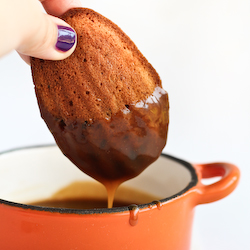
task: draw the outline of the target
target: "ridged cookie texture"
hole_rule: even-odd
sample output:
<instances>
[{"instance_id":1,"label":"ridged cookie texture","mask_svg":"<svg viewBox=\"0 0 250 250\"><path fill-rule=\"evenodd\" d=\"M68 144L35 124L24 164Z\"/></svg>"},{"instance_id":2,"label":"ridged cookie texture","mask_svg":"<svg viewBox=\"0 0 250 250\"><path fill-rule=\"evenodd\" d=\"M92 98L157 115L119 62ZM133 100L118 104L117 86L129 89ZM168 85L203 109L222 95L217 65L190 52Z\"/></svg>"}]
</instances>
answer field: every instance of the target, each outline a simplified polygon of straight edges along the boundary
<instances>
[{"instance_id":1,"label":"ridged cookie texture","mask_svg":"<svg viewBox=\"0 0 250 250\"><path fill-rule=\"evenodd\" d=\"M140 52L135 45L130 39L119 27L109 20L101 15L89 9L73 9L61 17L71 25L76 31L78 35L78 42L76 50L71 57L59 62L47 61L36 59L32 59L32 71L38 97L46 106L53 115L62 117L66 121L73 118L83 119L91 122L92 119L108 118L113 114L124 108L128 105L146 99L154 90L156 86L161 86L161 82L157 73Z\"/></svg>"},{"instance_id":2,"label":"ridged cookie texture","mask_svg":"<svg viewBox=\"0 0 250 250\"><path fill-rule=\"evenodd\" d=\"M132 178L138 174L159 156L166 142L168 123L168 95L162 88L160 79L156 71L146 59L127 35L113 22L92 10L84 8L75 8L65 13L62 18L76 30L78 37L76 51L68 58L61 61L51 61L32 58L31 63L32 73L37 98L42 116L55 138L58 145L66 156L70 159L82 170L91 176L103 182L108 179L113 180Z\"/></svg>"}]
</instances>

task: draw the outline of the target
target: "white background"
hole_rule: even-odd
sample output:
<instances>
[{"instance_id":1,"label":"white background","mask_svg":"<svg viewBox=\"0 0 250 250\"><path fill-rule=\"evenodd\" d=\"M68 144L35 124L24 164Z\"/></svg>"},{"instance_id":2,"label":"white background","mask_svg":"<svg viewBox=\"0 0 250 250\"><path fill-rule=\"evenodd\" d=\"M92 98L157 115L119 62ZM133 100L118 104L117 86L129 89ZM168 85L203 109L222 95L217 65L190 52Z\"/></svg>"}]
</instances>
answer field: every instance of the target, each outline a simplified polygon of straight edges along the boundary
<instances>
[{"instance_id":1,"label":"white background","mask_svg":"<svg viewBox=\"0 0 250 250\"><path fill-rule=\"evenodd\" d=\"M203 250L250 250L250 161L249 157L250 145L250 18L250 0L205 0L201 1L187 0L128 0L124 1L106 0L84 0L83 4L103 14L118 24L134 41L142 52L157 70L162 79L164 88L168 91L170 99L170 124L168 142L164 151L185 160L196 163L224 161L236 164L241 169L241 181L236 191L226 198L217 202L197 207L194 225L194 235ZM23 146L52 143L53 139L40 117L34 92L29 66L25 65L14 52L0 59L0 151Z\"/></svg>"}]
</instances>

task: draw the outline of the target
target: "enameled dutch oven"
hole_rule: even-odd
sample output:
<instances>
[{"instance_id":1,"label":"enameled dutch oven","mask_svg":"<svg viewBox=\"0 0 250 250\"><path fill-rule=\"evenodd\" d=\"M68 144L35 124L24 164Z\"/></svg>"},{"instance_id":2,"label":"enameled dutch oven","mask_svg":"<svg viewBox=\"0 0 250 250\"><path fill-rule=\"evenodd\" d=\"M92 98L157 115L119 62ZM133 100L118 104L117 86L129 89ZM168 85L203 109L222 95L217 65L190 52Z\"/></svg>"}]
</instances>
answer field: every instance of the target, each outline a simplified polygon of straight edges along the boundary
<instances>
[{"instance_id":1,"label":"enameled dutch oven","mask_svg":"<svg viewBox=\"0 0 250 250\"><path fill-rule=\"evenodd\" d=\"M143 249L186 250L190 249L191 232L195 205L212 202L221 199L231 193L237 185L239 178L239 171L237 167L229 163L192 164L168 155L163 155L139 176L122 185L145 192L160 198L158 201L149 201L145 204L134 206L97 209L80 209L50 208L28 205L24 205L36 200L47 199L64 187L75 181L92 181L92 179L78 170L64 157L56 146L40 147L22 149L0 154L0 249L37 250L51 249L55 250L84 249L134 249L138 250ZM211 185L203 185L201 179L218 176L222 178ZM92 191L86 189L86 193Z\"/></svg>"}]
</instances>

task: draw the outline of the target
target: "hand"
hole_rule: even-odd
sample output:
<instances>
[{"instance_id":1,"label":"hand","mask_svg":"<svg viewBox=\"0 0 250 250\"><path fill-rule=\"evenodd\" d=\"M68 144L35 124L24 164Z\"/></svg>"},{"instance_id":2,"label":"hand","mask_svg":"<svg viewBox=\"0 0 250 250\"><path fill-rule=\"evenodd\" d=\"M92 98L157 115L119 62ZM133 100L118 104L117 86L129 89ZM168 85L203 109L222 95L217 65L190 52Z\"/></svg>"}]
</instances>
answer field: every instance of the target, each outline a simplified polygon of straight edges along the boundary
<instances>
[{"instance_id":1,"label":"hand","mask_svg":"<svg viewBox=\"0 0 250 250\"><path fill-rule=\"evenodd\" d=\"M64 59L73 53L76 46L76 35L74 30L65 22L55 16L61 15L69 9L75 7L81 7L81 3L80 0L40 0L40 2L38 0L0 0L0 32L1 36L0 43L0 57L15 49L28 64L31 56L43 59L56 60ZM41 2L48 14L45 14L43 9L40 3Z\"/></svg>"}]
</instances>

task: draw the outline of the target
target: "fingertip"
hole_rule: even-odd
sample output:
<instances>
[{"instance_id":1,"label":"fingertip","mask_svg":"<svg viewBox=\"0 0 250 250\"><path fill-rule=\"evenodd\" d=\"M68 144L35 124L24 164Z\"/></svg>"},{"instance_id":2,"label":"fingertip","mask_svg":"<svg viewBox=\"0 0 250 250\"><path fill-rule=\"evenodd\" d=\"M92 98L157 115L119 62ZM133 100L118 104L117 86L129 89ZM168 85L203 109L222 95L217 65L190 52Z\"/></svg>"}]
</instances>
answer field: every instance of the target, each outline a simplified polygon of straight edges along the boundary
<instances>
[{"instance_id":1,"label":"fingertip","mask_svg":"<svg viewBox=\"0 0 250 250\"><path fill-rule=\"evenodd\" d=\"M49 59L54 60L61 60L65 59L71 55L74 51L77 45L77 35L73 28L66 26L58 25L58 37L56 43L55 42L53 53L51 53L51 58L47 58Z\"/></svg>"},{"instance_id":2,"label":"fingertip","mask_svg":"<svg viewBox=\"0 0 250 250\"><path fill-rule=\"evenodd\" d=\"M24 61L29 64L29 56L47 60L62 60L70 56L74 51L76 47L77 39L77 35L74 29L68 24L66 22L59 18L45 14L43 20L35 35L31 36L17 50L20 54Z\"/></svg>"},{"instance_id":3,"label":"fingertip","mask_svg":"<svg viewBox=\"0 0 250 250\"><path fill-rule=\"evenodd\" d=\"M53 16L49 16L52 21L56 24L57 32L57 37L54 41L53 48L50 48L46 56L48 58L42 58L40 59L58 60L62 60L70 56L74 51L76 47L77 43L77 34L76 32L71 26L61 19Z\"/></svg>"},{"instance_id":4,"label":"fingertip","mask_svg":"<svg viewBox=\"0 0 250 250\"><path fill-rule=\"evenodd\" d=\"M82 5L81 0L67 0L69 1L63 0L65 1L57 0L40 0L40 1L42 4L47 13L54 16L60 16L66 12L68 10L72 8L75 8L82 7Z\"/></svg>"},{"instance_id":5,"label":"fingertip","mask_svg":"<svg viewBox=\"0 0 250 250\"><path fill-rule=\"evenodd\" d=\"M55 46L57 50L64 52L66 52L70 50L74 45L76 41L76 32L70 27L59 25L57 25L58 30L58 34L57 41Z\"/></svg>"}]
</instances>

